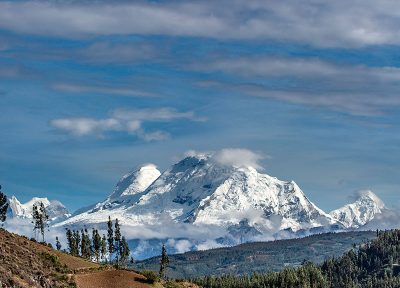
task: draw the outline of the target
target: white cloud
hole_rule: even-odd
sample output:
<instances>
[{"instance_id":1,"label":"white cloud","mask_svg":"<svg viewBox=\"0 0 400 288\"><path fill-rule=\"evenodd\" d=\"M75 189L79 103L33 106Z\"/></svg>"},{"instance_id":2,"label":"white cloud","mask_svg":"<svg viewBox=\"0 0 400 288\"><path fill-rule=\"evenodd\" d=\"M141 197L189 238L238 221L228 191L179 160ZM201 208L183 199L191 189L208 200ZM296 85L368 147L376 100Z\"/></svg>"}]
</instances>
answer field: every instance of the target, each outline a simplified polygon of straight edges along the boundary
<instances>
[{"instance_id":1,"label":"white cloud","mask_svg":"<svg viewBox=\"0 0 400 288\"><path fill-rule=\"evenodd\" d=\"M54 119L49 122L51 126L61 131L66 132L75 136L83 136L94 135L102 137L107 132L117 131L124 132L134 135L146 141L158 141L168 139L171 135L164 131L157 130L148 132L143 127L143 123L148 122L170 122L181 119L186 119L192 121L204 121L204 119L196 116L194 112L190 111L186 112L180 112L171 108L156 108L154 109L130 109L132 110L122 109L116 110L111 113L111 117L103 119L85 118L74 117Z\"/></svg>"},{"instance_id":2,"label":"white cloud","mask_svg":"<svg viewBox=\"0 0 400 288\"><path fill-rule=\"evenodd\" d=\"M123 120L131 120L135 119L135 120L158 121L171 121L179 119L186 119L194 121L203 121L206 119L196 116L193 111L180 112L175 109L171 108L152 108L150 109L121 109L115 110L112 114L115 118Z\"/></svg>"},{"instance_id":3,"label":"white cloud","mask_svg":"<svg viewBox=\"0 0 400 288\"><path fill-rule=\"evenodd\" d=\"M140 137L146 141L158 141L165 140L169 138L170 138L170 134L166 132L162 131L154 131L156 132L144 133L139 133Z\"/></svg>"},{"instance_id":4,"label":"white cloud","mask_svg":"<svg viewBox=\"0 0 400 288\"><path fill-rule=\"evenodd\" d=\"M398 229L399 229L400 225L399 224L400 213L398 209L386 209L380 214L375 215L375 218L365 225L360 228L359 230L373 230L377 229L381 230Z\"/></svg>"},{"instance_id":5,"label":"white cloud","mask_svg":"<svg viewBox=\"0 0 400 288\"><path fill-rule=\"evenodd\" d=\"M194 157L209 158L219 163L224 165L240 167L243 166L250 166L256 169L262 169L264 168L260 165L260 161L270 157L267 155L263 155L248 149L242 148L224 148L217 151L203 151L189 150L184 153L184 157Z\"/></svg>"},{"instance_id":6,"label":"white cloud","mask_svg":"<svg viewBox=\"0 0 400 288\"><path fill-rule=\"evenodd\" d=\"M158 95L150 92L132 89L133 88L116 87L94 86L87 85L83 85L68 83L57 83L51 87L56 90L61 91L72 93L88 93L86 92L92 93L111 94L123 96L142 97L153 97Z\"/></svg>"},{"instance_id":7,"label":"white cloud","mask_svg":"<svg viewBox=\"0 0 400 288\"><path fill-rule=\"evenodd\" d=\"M116 1L111 4L105 1L88 2L68 1L0 1L0 28L23 33L77 37L92 35L126 35L133 34L156 35L212 37L210 38L273 40L305 43L320 46L344 47L389 44L399 44L400 34L398 27L400 21L399 2L392 0L381 1L365 0L348 1L342 0L325 2L311 0L304 2L290 0L270 1L221 0L223 1L183 1L161 2L136 2Z\"/></svg>"},{"instance_id":8,"label":"white cloud","mask_svg":"<svg viewBox=\"0 0 400 288\"><path fill-rule=\"evenodd\" d=\"M240 57L238 58L227 58L213 59L213 61L208 63L198 63L192 67L196 69L207 70L213 70L250 77L259 76L272 76L276 77L281 76L286 76L290 75L297 76L333 76L338 73L338 69L335 65L316 59L291 58L275 57Z\"/></svg>"},{"instance_id":9,"label":"white cloud","mask_svg":"<svg viewBox=\"0 0 400 288\"><path fill-rule=\"evenodd\" d=\"M190 251L193 246L192 242L188 241L190 240L184 239L182 240L168 239L167 244L169 246L174 247L177 253L184 253L188 251Z\"/></svg>"},{"instance_id":10,"label":"white cloud","mask_svg":"<svg viewBox=\"0 0 400 288\"><path fill-rule=\"evenodd\" d=\"M66 131L72 134L77 136L81 136L93 134L101 134L107 131L116 131L122 128L121 124L118 120L110 118L108 119L104 119L98 120L90 118L66 118L62 119L55 119L51 121L51 125L56 128L62 130Z\"/></svg>"},{"instance_id":11,"label":"white cloud","mask_svg":"<svg viewBox=\"0 0 400 288\"><path fill-rule=\"evenodd\" d=\"M23 218L13 217L15 218L8 218L4 224L4 229L10 232L25 236L29 238L35 238L35 234L33 228L32 220ZM55 246L55 238L58 236L63 246L62 249L66 248L65 237L65 229L61 228L50 227L49 229L45 230L45 240L47 243L51 243ZM41 234L38 240L41 241Z\"/></svg>"},{"instance_id":12,"label":"white cloud","mask_svg":"<svg viewBox=\"0 0 400 288\"><path fill-rule=\"evenodd\" d=\"M263 169L258 162L266 157L247 149L233 148L227 148L221 150L214 154L213 158L222 164L228 165L239 166L249 166L253 167L257 169Z\"/></svg>"},{"instance_id":13,"label":"white cloud","mask_svg":"<svg viewBox=\"0 0 400 288\"><path fill-rule=\"evenodd\" d=\"M400 69L393 67L369 67L361 65L340 65L313 58L305 58L241 57L243 58L229 59L218 58L206 63L199 63L191 66L195 69L199 69L203 71L217 71L239 77L239 81L231 82L200 82L199 85L204 88L211 87L227 91L239 92L253 96L312 106L318 106L353 115L369 116L382 114L387 110L400 105L399 91Z\"/></svg>"},{"instance_id":14,"label":"white cloud","mask_svg":"<svg viewBox=\"0 0 400 288\"><path fill-rule=\"evenodd\" d=\"M217 242L214 240L207 240L197 245L196 249L200 251L224 247L225 245L222 244Z\"/></svg>"},{"instance_id":15,"label":"white cloud","mask_svg":"<svg viewBox=\"0 0 400 288\"><path fill-rule=\"evenodd\" d=\"M148 43L134 42L127 43L101 42L97 42L82 49L78 52L78 56L81 56L83 61L89 62L102 63L109 63L113 64L118 63L120 64L135 61L148 61L159 57L161 53L162 47L154 47Z\"/></svg>"},{"instance_id":16,"label":"white cloud","mask_svg":"<svg viewBox=\"0 0 400 288\"><path fill-rule=\"evenodd\" d=\"M400 69L395 67L371 67L360 65L339 65L335 63L324 61L317 58L277 57L249 57L227 58L217 58L207 63L196 63L192 68L203 70L219 71L227 73L245 76L252 78L257 76L266 77L278 77L287 76L305 78L315 78L340 77L344 79L350 77L353 79L376 79L380 81L391 82L398 82L400 79Z\"/></svg>"}]
</instances>

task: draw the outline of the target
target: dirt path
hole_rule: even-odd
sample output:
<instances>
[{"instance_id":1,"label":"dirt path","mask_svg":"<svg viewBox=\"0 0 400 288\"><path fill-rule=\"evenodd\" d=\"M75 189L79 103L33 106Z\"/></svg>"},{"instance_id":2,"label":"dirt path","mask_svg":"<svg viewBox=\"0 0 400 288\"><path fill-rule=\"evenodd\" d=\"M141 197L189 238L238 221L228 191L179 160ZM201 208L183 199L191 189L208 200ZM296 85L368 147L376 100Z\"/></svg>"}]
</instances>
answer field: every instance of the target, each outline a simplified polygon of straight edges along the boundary
<instances>
[{"instance_id":1,"label":"dirt path","mask_svg":"<svg viewBox=\"0 0 400 288\"><path fill-rule=\"evenodd\" d=\"M88 273L76 274L75 279L76 283L79 288L118 288L148 288L153 286L143 283L137 281L144 278L143 276L131 271L119 270L107 270L105 271L101 271Z\"/></svg>"}]
</instances>

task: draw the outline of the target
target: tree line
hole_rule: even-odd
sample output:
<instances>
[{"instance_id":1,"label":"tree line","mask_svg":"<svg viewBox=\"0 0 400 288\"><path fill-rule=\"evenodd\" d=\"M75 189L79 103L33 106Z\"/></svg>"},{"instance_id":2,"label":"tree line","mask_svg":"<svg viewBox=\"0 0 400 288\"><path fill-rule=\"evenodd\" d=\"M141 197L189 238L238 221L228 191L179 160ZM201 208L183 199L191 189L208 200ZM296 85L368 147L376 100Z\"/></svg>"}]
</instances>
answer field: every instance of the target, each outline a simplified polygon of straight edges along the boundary
<instances>
[{"instance_id":1,"label":"tree line","mask_svg":"<svg viewBox=\"0 0 400 288\"><path fill-rule=\"evenodd\" d=\"M101 236L98 230L93 228L90 236L87 229L76 230L66 229L66 236L69 253L74 256L78 256L99 262L106 262L110 263L114 262L118 265L126 265L130 259L133 263L133 258L129 259L130 253L129 247L125 237L121 233L121 228L118 219L116 219L114 225L110 216L107 223L107 236L104 234Z\"/></svg>"},{"instance_id":2,"label":"tree line","mask_svg":"<svg viewBox=\"0 0 400 288\"><path fill-rule=\"evenodd\" d=\"M218 277L211 276L193 279L193 282L205 288L223 288L227 287L256 288L300 287L309 288L334 288L338 287L349 288L391 288L400 287L400 230L392 230L388 231L377 231L377 239L355 246L349 251L340 257L327 259L320 265L305 261L302 266L295 268L286 268L280 272L258 273L240 276L227 275Z\"/></svg>"}]
</instances>

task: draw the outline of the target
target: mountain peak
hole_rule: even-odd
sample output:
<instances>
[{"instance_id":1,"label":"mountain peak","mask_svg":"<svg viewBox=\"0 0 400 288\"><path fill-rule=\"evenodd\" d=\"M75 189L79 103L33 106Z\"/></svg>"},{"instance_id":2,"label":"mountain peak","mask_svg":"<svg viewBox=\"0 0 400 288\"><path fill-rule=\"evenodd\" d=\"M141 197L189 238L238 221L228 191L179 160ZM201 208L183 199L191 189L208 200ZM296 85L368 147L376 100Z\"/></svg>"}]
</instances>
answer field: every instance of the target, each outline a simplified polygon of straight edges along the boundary
<instances>
[{"instance_id":1,"label":"mountain peak","mask_svg":"<svg viewBox=\"0 0 400 288\"><path fill-rule=\"evenodd\" d=\"M344 206L341 208L334 210L330 213L331 216L342 224L347 228L358 228L364 225L373 219L374 219L376 214L381 214L385 207L384 202L375 194L371 190L359 191L355 202Z\"/></svg>"},{"instance_id":2,"label":"mountain peak","mask_svg":"<svg viewBox=\"0 0 400 288\"><path fill-rule=\"evenodd\" d=\"M370 190L359 191L359 196L357 200L358 201L366 201L375 203L376 206L380 209L384 209L385 207L385 205L383 201L374 193Z\"/></svg>"},{"instance_id":3,"label":"mountain peak","mask_svg":"<svg viewBox=\"0 0 400 288\"><path fill-rule=\"evenodd\" d=\"M60 201L54 200L50 201L45 197L34 197L27 202L22 204L14 195L9 199L10 208L12 217L24 218L28 218L28 219L32 218L33 205L41 203L45 206L50 219L52 221L65 219L70 216L70 214L64 205Z\"/></svg>"},{"instance_id":4,"label":"mountain peak","mask_svg":"<svg viewBox=\"0 0 400 288\"><path fill-rule=\"evenodd\" d=\"M125 196L134 195L145 191L162 173L157 169L156 165L150 163L141 166L125 175L121 178L115 187L113 192L108 199L112 201L121 197Z\"/></svg>"}]
</instances>

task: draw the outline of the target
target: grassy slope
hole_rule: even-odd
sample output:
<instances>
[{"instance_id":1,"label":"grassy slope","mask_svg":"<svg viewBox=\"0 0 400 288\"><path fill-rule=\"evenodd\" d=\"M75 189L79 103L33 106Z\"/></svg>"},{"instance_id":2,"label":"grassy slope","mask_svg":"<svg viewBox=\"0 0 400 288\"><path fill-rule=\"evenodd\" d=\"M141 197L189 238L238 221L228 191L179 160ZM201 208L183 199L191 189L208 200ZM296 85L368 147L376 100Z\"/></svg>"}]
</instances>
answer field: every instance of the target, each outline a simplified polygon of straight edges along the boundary
<instances>
[{"instance_id":1,"label":"grassy slope","mask_svg":"<svg viewBox=\"0 0 400 288\"><path fill-rule=\"evenodd\" d=\"M57 251L45 245L40 244L4 230L0 230L0 280L3 286L10 287L83 287L139 287L142 288L151 286L135 280L139 279L144 279L144 277L132 271L125 271L115 270L109 266L102 266L92 262ZM105 281L108 276L110 280Z\"/></svg>"},{"instance_id":2,"label":"grassy slope","mask_svg":"<svg viewBox=\"0 0 400 288\"><path fill-rule=\"evenodd\" d=\"M0 287L22 287L26 288L45 287L50 287L109 288L117 287L121 288L172 287L180 288L185 287L197 287L196 285L188 283L155 283L152 285L145 283L146 278L142 275L130 270L117 270L108 265L100 265L81 258L57 251L45 245L29 240L25 237L20 236L0 229Z\"/></svg>"},{"instance_id":3,"label":"grassy slope","mask_svg":"<svg viewBox=\"0 0 400 288\"><path fill-rule=\"evenodd\" d=\"M376 237L375 232L367 231L363 232L330 233L315 235L298 239L283 240L267 242L248 243L233 247L215 249L204 251L190 252L170 256L170 267L168 273L169 277L189 277L209 275L234 274L246 274L254 272L277 271L286 266L297 266L304 260L320 263L326 258L330 256L340 256L354 245ZM137 263L137 268L142 269L157 269L160 260L157 256Z\"/></svg>"},{"instance_id":4,"label":"grassy slope","mask_svg":"<svg viewBox=\"0 0 400 288\"><path fill-rule=\"evenodd\" d=\"M66 265L68 263L75 263L71 266L73 269L93 266L93 264L78 258L74 259L69 259L68 255L63 255L44 245L31 241L24 237L19 236L0 229L0 280L4 286L9 287L75 287L71 274L73 270ZM65 260L65 263L61 262L61 259Z\"/></svg>"}]
</instances>

